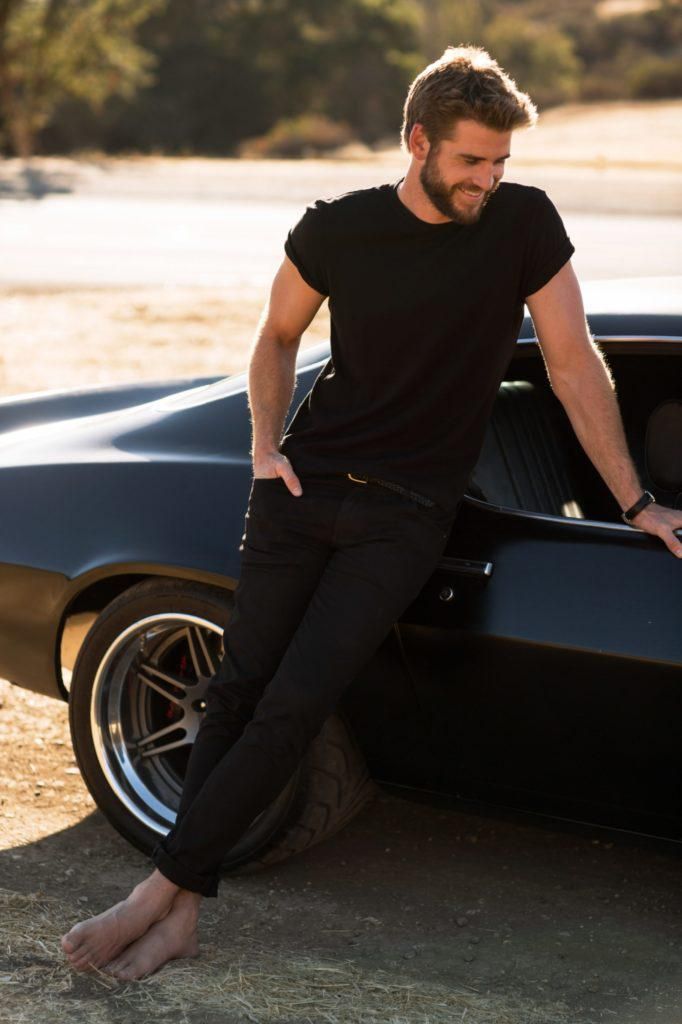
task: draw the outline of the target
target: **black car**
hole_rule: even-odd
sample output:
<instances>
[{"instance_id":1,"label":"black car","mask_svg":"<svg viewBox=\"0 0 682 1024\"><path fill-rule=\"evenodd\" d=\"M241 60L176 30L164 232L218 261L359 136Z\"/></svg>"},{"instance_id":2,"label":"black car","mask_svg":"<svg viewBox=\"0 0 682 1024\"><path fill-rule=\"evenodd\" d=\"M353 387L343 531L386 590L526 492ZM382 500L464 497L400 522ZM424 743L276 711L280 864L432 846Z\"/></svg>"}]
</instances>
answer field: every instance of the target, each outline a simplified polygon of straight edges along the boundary
<instances>
[{"instance_id":1,"label":"black car","mask_svg":"<svg viewBox=\"0 0 682 1024\"><path fill-rule=\"evenodd\" d=\"M225 860L225 868L273 862L334 832L366 802L376 783L645 833L682 839L682 567L660 541L622 523L618 506L583 452L551 388L530 321L526 320L496 403L483 447L442 559L430 580L350 687L278 799L257 818ZM246 376L46 393L0 402L0 675L24 687L70 701L73 744L86 784L109 821L136 846L148 851L173 822L190 748L202 713L204 688L222 656L222 636L240 569L239 549L252 474ZM645 285L636 283L640 314L596 305L588 320L613 372L629 443L644 484L662 504L682 508L682 311L665 302L649 313ZM294 410L330 356L327 343L300 353ZM85 621L89 626L70 671L63 653Z\"/></svg>"}]
</instances>

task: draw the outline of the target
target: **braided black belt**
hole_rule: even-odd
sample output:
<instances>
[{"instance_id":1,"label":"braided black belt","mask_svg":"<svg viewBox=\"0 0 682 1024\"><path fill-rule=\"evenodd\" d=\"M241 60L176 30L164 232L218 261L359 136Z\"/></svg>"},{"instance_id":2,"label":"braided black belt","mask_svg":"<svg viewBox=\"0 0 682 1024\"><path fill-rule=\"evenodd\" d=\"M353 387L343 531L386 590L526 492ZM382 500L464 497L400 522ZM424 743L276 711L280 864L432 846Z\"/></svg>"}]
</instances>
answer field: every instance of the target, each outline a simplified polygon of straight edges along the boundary
<instances>
[{"instance_id":1,"label":"braided black belt","mask_svg":"<svg viewBox=\"0 0 682 1024\"><path fill-rule=\"evenodd\" d=\"M433 507L436 503L427 497L403 487L393 482L377 478L360 478L348 473L347 476L351 480L365 484L372 483L385 487L410 498L418 503L428 507Z\"/></svg>"}]
</instances>

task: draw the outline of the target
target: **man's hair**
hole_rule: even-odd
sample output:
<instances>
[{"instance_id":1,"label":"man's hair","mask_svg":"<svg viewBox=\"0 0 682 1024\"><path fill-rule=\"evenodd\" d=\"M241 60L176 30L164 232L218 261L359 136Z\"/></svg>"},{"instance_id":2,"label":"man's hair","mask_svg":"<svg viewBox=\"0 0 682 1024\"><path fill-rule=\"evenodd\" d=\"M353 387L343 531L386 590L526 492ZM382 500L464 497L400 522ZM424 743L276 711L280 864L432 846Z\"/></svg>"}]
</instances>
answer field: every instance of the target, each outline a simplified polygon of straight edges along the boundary
<instances>
[{"instance_id":1,"label":"man's hair","mask_svg":"<svg viewBox=\"0 0 682 1024\"><path fill-rule=\"evenodd\" d=\"M439 142L451 134L459 120L470 119L494 130L504 132L534 125L537 119L537 110L529 96L519 91L515 83L483 48L472 46L449 46L441 57L426 67L412 82L405 103L401 134L404 148L408 151L410 131L415 123L421 123L431 145L437 147Z\"/></svg>"}]
</instances>

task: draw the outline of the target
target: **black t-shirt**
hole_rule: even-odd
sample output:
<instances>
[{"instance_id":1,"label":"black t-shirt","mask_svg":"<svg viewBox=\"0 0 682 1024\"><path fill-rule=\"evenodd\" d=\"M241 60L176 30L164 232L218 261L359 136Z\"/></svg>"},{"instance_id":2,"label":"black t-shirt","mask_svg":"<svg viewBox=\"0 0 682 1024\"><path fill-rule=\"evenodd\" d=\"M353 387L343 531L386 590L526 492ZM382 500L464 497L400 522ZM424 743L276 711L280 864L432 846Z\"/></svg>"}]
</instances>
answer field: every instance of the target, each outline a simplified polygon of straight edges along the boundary
<instances>
[{"instance_id":1,"label":"black t-shirt","mask_svg":"<svg viewBox=\"0 0 682 1024\"><path fill-rule=\"evenodd\" d=\"M575 251L556 208L541 189L502 182L474 225L429 224L412 213L401 201L394 182L311 203L286 239L285 250L307 284L330 299L331 356L297 409L280 446L298 473L348 472L390 480L431 498L454 512L478 457L497 390L511 359L523 316L524 299L547 283Z\"/></svg>"}]
</instances>

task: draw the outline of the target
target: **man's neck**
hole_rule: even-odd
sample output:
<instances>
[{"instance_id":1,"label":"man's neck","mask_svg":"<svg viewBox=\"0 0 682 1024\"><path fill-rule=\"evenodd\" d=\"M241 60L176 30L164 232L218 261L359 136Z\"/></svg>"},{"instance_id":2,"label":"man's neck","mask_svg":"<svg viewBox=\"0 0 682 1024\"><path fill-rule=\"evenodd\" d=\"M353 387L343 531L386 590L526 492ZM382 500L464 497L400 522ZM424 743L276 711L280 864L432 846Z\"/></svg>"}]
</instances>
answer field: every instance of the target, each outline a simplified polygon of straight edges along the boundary
<instances>
[{"instance_id":1,"label":"man's neck","mask_svg":"<svg viewBox=\"0 0 682 1024\"><path fill-rule=\"evenodd\" d=\"M421 220L433 224L449 223L450 219L442 214L431 202L425 193L420 183L417 169L412 164L397 189L398 197L408 210Z\"/></svg>"}]
</instances>

